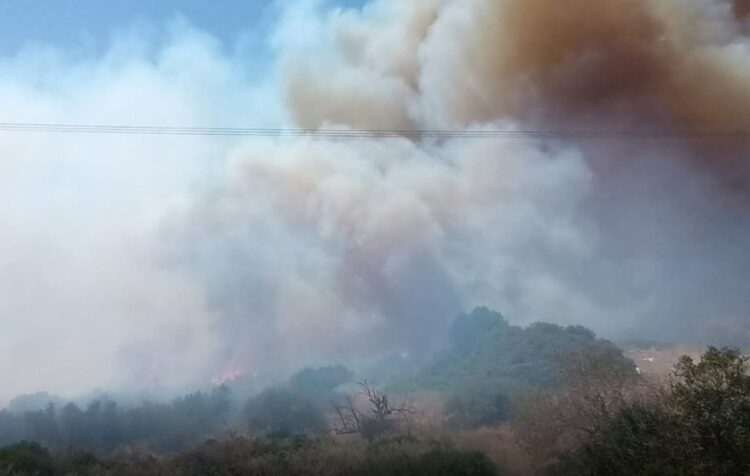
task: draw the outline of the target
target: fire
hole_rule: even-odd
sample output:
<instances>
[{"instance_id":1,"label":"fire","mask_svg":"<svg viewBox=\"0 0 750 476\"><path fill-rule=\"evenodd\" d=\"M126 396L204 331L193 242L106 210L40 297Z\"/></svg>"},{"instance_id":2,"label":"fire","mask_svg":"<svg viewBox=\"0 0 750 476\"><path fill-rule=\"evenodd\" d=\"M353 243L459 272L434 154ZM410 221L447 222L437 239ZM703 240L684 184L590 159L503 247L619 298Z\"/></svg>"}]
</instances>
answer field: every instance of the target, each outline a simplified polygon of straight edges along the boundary
<instances>
[{"instance_id":1,"label":"fire","mask_svg":"<svg viewBox=\"0 0 750 476\"><path fill-rule=\"evenodd\" d=\"M225 363L222 368L211 381L213 385L221 385L233 382L244 376L247 373L243 365L235 359L231 359Z\"/></svg>"}]
</instances>

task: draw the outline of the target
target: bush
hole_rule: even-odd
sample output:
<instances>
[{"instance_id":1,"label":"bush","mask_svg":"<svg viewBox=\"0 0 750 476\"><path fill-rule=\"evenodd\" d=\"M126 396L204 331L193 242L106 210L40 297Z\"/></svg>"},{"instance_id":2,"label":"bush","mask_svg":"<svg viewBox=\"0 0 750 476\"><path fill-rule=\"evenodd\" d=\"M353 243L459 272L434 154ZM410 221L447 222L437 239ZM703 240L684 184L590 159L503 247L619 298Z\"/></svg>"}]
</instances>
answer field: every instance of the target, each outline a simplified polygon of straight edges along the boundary
<instances>
[{"instance_id":1,"label":"bush","mask_svg":"<svg viewBox=\"0 0 750 476\"><path fill-rule=\"evenodd\" d=\"M613 475L678 475L705 474L701 471L697 471L696 463L691 456L699 449L693 446L684 426L679 421L658 405L635 404L620 409L579 451L564 456L558 465L552 469L551 474L568 475L596 475L600 474Z\"/></svg>"},{"instance_id":2,"label":"bush","mask_svg":"<svg viewBox=\"0 0 750 476\"><path fill-rule=\"evenodd\" d=\"M323 411L316 405L308 399L294 392L281 389L269 389L248 401L245 408L245 415L250 429L253 433L268 436L281 437L304 434L312 434L324 432L327 428L327 423Z\"/></svg>"},{"instance_id":3,"label":"bush","mask_svg":"<svg viewBox=\"0 0 750 476\"><path fill-rule=\"evenodd\" d=\"M35 442L30 442L24 441L0 449L0 471L4 471L4 474L33 475L36 476L50 476L54 474L54 462L48 451L39 444Z\"/></svg>"},{"instance_id":4,"label":"bush","mask_svg":"<svg viewBox=\"0 0 750 476\"><path fill-rule=\"evenodd\" d=\"M494 476L498 474L497 469L485 455L479 452L462 452L457 450L436 448L426 453L415 455L404 453L388 455L381 455L377 458L370 459L356 474L367 476Z\"/></svg>"},{"instance_id":5,"label":"bush","mask_svg":"<svg viewBox=\"0 0 750 476\"><path fill-rule=\"evenodd\" d=\"M330 398L333 391L338 387L354 380L354 375L352 371L341 365L332 366L317 368L305 368L294 375L289 381L289 385L291 390L312 400L317 401L326 401Z\"/></svg>"},{"instance_id":6,"label":"bush","mask_svg":"<svg viewBox=\"0 0 750 476\"><path fill-rule=\"evenodd\" d=\"M478 308L470 313L459 317L450 330L448 347L416 374L395 385L398 390L417 390L440 391L450 394L463 394L468 388L486 395L504 394L512 397L535 390L555 390L562 384L561 364L568 355L578 352L587 352L607 354L621 366L623 371L635 374L633 362L623 357L622 350L606 340L597 339L593 332L580 326L562 327L554 324L536 323L525 328L509 324L502 315L485 308Z\"/></svg>"},{"instance_id":7,"label":"bush","mask_svg":"<svg viewBox=\"0 0 750 476\"><path fill-rule=\"evenodd\" d=\"M457 395L448 400L446 404L446 415L449 425L455 428L466 429L497 425L508 420L511 415L511 400L502 393L476 393L467 395Z\"/></svg>"},{"instance_id":8,"label":"bush","mask_svg":"<svg viewBox=\"0 0 750 476\"><path fill-rule=\"evenodd\" d=\"M683 357L675 368L674 377L666 393L660 398L647 402L629 404L594 426L594 430L582 448L565 456L555 470L557 474L659 475L750 474L750 377L747 373L747 360L735 349L709 348L698 364L688 357Z\"/></svg>"},{"instance_id":9,"label":"bush","mask_svg":"<svg viewBox=\"0 0 750 476\"><path fill-rule=\"evenodd\" d=\"M102 467L101 463L97 457L91 453L83 452L78 452L70 455L57 464L57 466L62 468L62 470L57 472L67 475L72 475L81 476L85 475L96 474L96 471L101 471Z\"/></svg>"},{"instance_id":10,"label":"bush","mask_svg":"<svg viewBox=\"0 0 750 476\"><path fill-rule=\"evenodd\" d=\"M224 442L209 443L152 467L152 474L177 474L188 476L254 474L294 476L346 476L350 475L375 476L493 476L498 474L493 464L481 453L461 451L427 445L413 438L395 438L364 445L359 442L344 443L326 439L291 438L272 440L255 440L237 439Z\"/></svg>"}]
</instances>

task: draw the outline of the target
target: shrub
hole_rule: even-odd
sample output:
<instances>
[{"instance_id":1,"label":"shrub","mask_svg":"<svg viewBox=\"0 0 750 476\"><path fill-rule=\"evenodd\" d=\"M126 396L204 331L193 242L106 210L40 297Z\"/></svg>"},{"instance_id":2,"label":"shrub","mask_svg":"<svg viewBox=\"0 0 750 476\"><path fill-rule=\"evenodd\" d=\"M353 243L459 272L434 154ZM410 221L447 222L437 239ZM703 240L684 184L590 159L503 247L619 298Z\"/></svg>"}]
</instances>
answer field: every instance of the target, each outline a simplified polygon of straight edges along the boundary
<instances>
[{"instance_id":1,"label":"shrub","mask_svg":"<svg viewBox=\"0 0 750 476\"><path fill-rule=\"evenodd\" d=\"M317 368L306 368L300 371L289 380L289 385L291 390L312 400L317 401L326 401L330 398L333 391L338 387L342 385L353 381L354 375L352 371L341 365L332 366Z\"/></svg>"},{"instance_id":2,"label":"shrub","mask_svg":"<svg viewBox=\"0 0 750 476\"><path fill-rule=\"evenodd\" d=\"M389 455L381 455L377 458L369 459L357 473L366 476L494 476L498 474L497 469L485 455L479 452L462 452L457 450L436 448L426 453L416 455L405 453L397 453Z\"/></svg>"},{"instance_id":3,"label":"shrub","mask_svg":"<svg viewBox=\"0 0 750 476\"><path fill-rule=\"evenodd\" d=\"M0 449L0 470L6 472L3 474L33 475L38 476L50 476L54 474L54 465L53 460L48 451L39 444L35 442L30 442L24 441Z\"/></svg>"},{"instance_id":4,"label":"shrub","mask_svg":"<svg viewBox=\"0 0 750 476\"><path fill-rule=\"evenodd\" d=\"M457 395L448 400L446 404L446 414L448 422L452 427L463 429L468 429L483 426L493 426L508 420L511 414L511 400L502 393L476 393L467 395Z\"/></svg>"},{"instance_id":5,"label":"shrub","mask_svg":"<svg viewBox=\"0 0 750 476\"><path fill-rule=\"evenodd\" d=\"M281 389L269 389L248 401L245 408L245 414L250 430L256 434L280 437L303 434L313 434L322 432L327 429L327 423L324 414L320 408L308 399L294 392Z\"/></svg>"},{"instance_id":6,"label":"shrub","mask_svg":"<svg viewBox=\"0 0 750 476\"><path fill-rule=\"evenodd\" d=\"M683 357L677 365L667 392L660 398L647 402L628 404L601 421L594 422L594 429L582 448L565 456L554 471L558 474L659 475L750 474L750 377L747 373L747 360L735 349L709 348L698 364L688 357Z\"/></svg>"}]
</instances>

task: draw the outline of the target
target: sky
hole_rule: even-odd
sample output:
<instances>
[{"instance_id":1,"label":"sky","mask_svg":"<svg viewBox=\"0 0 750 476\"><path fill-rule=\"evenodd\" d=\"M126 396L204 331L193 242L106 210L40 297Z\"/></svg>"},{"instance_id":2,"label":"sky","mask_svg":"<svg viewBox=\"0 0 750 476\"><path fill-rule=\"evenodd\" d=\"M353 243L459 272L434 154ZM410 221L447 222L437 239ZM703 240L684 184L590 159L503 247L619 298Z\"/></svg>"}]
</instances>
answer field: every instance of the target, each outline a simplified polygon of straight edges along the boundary
<instances>
[{"instance_id":1,"label":"sky","mask_svg":"<svg viewBox=\"0 0 750 476\"><path fill-rule=\"evenodd\" d=\"M255 46L262 41L279 7L273 2L264 0L223 0L219 1L197 0L122 0L111 2L96 0L41 0L30 2L23 0L1 0L0 5L0 54L12 54L25 47L36 45L50 45L84 54L101 53L111 42L113 35L120 30L139 29L152 33L178 18L184 19L197 28L209 32L218 39L228 48ZM366 0L334 0L327 2L330 7L360 7Z\"/></svg>"}]
</instances>

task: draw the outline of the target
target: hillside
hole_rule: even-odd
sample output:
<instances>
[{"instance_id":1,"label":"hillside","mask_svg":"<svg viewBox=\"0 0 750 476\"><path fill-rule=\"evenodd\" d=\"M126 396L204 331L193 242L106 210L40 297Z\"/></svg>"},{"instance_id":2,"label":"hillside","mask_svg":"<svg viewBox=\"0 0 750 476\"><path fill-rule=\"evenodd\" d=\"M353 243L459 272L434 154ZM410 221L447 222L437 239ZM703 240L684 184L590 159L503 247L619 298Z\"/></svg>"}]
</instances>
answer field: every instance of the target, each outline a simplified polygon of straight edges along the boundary
<instances>
[{"instance_id":1,"label":"hillside","mask_svg":"<svg viewBox=\"0 0 750 476\"><path fill-rule=\"evenodd\" d=\"M433 390L453 394L464 393L469 389L481 393L503 393L510 396L536 389L553 389L560 384L560 368L566 357L573 353L583 351L606 354L620 361L623 368L635 370L633 362L623 356L623 351L607 340L600 339L589 329L579 326L564 327L547 323L538 323L525 327L511 325L500 313L481 307L457 318L450 331L447 348L416 373L403 380L397 387L404 389L421 390Z\"/></svg>"}]
</instances>

